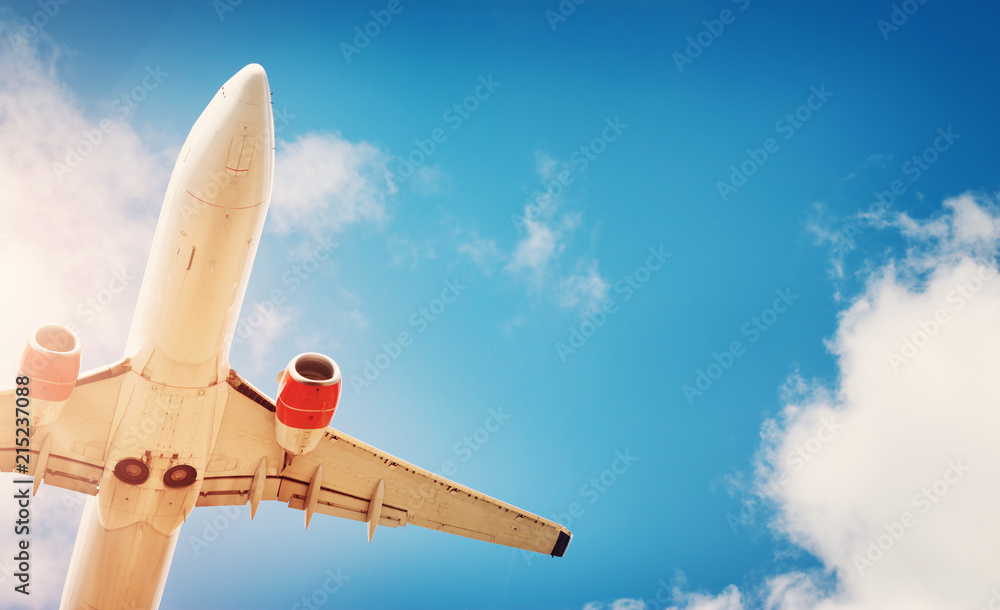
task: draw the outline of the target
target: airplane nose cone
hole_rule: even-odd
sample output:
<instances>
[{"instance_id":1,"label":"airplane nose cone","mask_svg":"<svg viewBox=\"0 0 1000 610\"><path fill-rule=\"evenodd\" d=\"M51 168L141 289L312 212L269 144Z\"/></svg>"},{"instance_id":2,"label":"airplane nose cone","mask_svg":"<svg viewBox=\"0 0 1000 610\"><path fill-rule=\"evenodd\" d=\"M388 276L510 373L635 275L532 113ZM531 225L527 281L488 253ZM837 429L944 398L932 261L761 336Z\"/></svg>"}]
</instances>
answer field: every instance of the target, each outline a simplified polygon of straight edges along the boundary
<instances>
[{"instance_id":1,"label":"airplane nose cone","mask_svg":"<svg viewBox=\"0 0 1000 610\"><path fill-rule=\"evenodd\" d=\"M270 93L269 86L265 70L258 64L250 64L243 68L222 87L226 97L231 97L244 103L253 105L262 104L269 101Z\"/></svg>"}]
</instances>

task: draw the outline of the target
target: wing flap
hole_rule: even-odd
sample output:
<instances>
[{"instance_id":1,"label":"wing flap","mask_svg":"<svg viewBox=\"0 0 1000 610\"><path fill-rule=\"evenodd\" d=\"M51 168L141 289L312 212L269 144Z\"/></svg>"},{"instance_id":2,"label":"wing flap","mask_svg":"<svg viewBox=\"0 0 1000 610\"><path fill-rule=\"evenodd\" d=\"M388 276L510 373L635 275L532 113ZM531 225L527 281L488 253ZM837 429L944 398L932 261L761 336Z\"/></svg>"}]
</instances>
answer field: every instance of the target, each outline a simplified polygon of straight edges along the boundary
<instances>
[{"instance_id":1,"label":"wing flap","mask_svg":"<svg viewBox=\"0 0 1000 610\"><path fill-rule=\"evenodd\" d=\"M91 495L97 495L99 481L104 469L72 459L68 459L52 454L48 461L43 481L45 484ZM32 455L34 461L36 456Z\"/></svg>"},{"instance_id":2,"label":"wing flap","mask_svg":"<svg viewBox=\"0 0 1000 610\"><path fill-rule=\"evenodd\" d=\"M357 521L367 521L368 517L369 501L337 492L325 487L320 490L320 495L317 503L316 512ZM287 503L290 508L304 510L308 484L283 477L277 499ZM408 520L406 511L391 507L383 504L378 524L394 528L407 525Z\"/></svg>"},{"instance_id":3,"label":"wing flap","mask_svg":"<svg viewBox=\"0 0 1000 610\"><path fill-rule=\"evenodd\" d=\"M381 477L385 479L384 505L406 510L409 524L503 545L549 554L555 548L560 532L569 533L562 526L412 465L331 428L315 451L298 458L282 475L306 481L319 463L325 464L323 486L359 498L369 498Z\"/></svg>"},{"instance_id":4,"label":"wing flap","mask_svg":"<svg viewBox=\"0 0 1000 610\"><path fill-rule=\"evenodd\" d=\"M205 477L196 506L217 506L240 505L246 504L250 495L250 489L253 478L252 474L249 476ZM281 481L279 478L269 477L265 482L262 500L276 500Z\"/></svg>"},{"instance_id":5,"label":"wing flap","mask_svg":"<svg viewBox=\"0 0 1000 610\"><path fill-rule=\"evenodd\" d=\"M275 441L273 402L232 371L228 380L231 390L212 461L226 472L206 476L199 505L219 505L223 502L242 504L247 501L252 476L261 457L267 457L269 483L263 499L278 499L297 509L305 509L309 483L320 464L323 474L315 512L365 522L379 482L384 480L384 492L378 524L393 527L412 525L517 548L561 556L572 536L565 527L424 470L331 428L327 430L318 447L308 454L297 457L283 469L284 453Z\"/></svg>"}]
</instances>

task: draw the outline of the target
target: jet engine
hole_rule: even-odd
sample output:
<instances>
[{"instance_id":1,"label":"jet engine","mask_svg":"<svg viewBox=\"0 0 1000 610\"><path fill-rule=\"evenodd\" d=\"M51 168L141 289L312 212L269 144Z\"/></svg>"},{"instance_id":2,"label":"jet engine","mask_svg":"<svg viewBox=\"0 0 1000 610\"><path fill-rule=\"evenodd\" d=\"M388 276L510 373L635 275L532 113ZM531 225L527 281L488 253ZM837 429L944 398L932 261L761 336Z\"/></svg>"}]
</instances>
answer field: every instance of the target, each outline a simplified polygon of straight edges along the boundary
<instances>
[{"instance_id":1,"label":"jet engine","mask_svg":"<svg viewBox=\"0 0 1000 610\"><path fill-rule=\"evenodd\" d=\"M56 419L72 393L79 375L81 358L81 343L75 332L64 326L52 324L39 327L31 335L20 362L18 375L29 377L29 410L31 414L31 430L51 423Z\"/></svg>"},{"instance_id":2,"label":"jet engine","mask_svg":"<svg viewBox=\"0 0 1000 610\"><path fill-rule=\"evenodd\" d=\"M278 377L279 386L276 404L276 436L280 446L291 456L305 454L316 447L332 419L340 398L342 381L340 369L332 359L319 353L304 353L294 357Z\"/></svg>"}]
</instances>

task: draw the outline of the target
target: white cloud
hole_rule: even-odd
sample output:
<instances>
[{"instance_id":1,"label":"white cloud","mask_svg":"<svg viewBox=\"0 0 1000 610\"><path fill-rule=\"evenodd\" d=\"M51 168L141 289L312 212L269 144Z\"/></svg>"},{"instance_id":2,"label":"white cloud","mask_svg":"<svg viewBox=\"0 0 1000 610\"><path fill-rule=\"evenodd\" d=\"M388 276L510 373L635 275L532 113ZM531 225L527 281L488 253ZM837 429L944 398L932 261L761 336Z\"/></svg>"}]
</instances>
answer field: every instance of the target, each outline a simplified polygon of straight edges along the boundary
<instances>
[{"instance_id":1,"label":"white cloud","mask_svg":"<svg viewBox=\"0 0 1000 610\"><path fill-rule=\"evenodd\" d=\"M540 151L536 151L535 155L536 167L536 171L541 179L547 181L554 180L561 169L569 169L568 164L560 163L552 157Z\"/></svg>"},{"instance_id":2,"label":"white cloud","mask_svg":"<svg viewBox=\"0 0 1000 610\"><path fill-rule=\"evenodd\" d=\"M562 187L553 179L565 165L542 153L536 153L536 169L542 182L559 186L559 192L548 190L544 192L536 191L523 206L523 216L518 224L522 234L509 258L506 269L515 274L526 273L531 277L537 287L542 285L565 251L571 235L581 222L581 216L575 212L561 212L562 201L561 196Z\"/></svg>"},{"instance_id":3,"label":"white cloud","mask_svg":"<svg viewBox=\"0 0 1000 610\"><path fill-rule=\"evenodd\" d=\"M541 181L550 185L550 190L534 192L523 205L522 214L512 217L519 234L518 240L509 252L498 246L495 239L482 237L477 229L457 228L454 233L457 251L466 256L486 275L491 275L500 267L513 278L526 285L528 292L554 299L559 305L584 311L606 297L609 281L598 273L596 260L578 257L571 273L560 275L561 261L571 245L574 234L582 224L582 214L576 210L563 210L562 186L555 177L568 170L568 165L540 152L536 154L536 170Z\"/></svg>"},{"instance_id":4,"label":"white cloud","mask_svg":"<svg viewBox=\"0 0 1000 610\"><path fill-rule=\"evenodd\" d=\"M352 293L344 292L343 297L344 302L352 309L346 314L349 321L357 328L361 330L368 330L370 326L367 316L360 310L364 302L359 296Z\"/></svg>"},{"instance_id":5,"label":"white cloud","mask_svg":"<svg viewBox=\"0 0 1000 610\"><path fill-rule=\"evenodd\" d=\"M813 207L813 214L806 226L806 231L812 235L816 243L829 249L831 268L830 275L837 283L845 278L844 268L846 255L855 249L857 240L862 237L868 229L884 227L885 208L875 205L868 209L859 211L844 218L831 217L822 203L815 203Z\"/></svg>"},{"instance_id":6,"label":"white cloud","mask_svg":"<svg viewBox=\"0 0 1000 610\"><path fill-rule=\"evenodd\" d=\"M846 277L845 272L846 258L869 231L900 225L900 217L893 217L887 206L876 203L843 218L831 217L822 203L815 203L813 207L813 214L806 226L806 231L812 235L817 245L827 247L830 255L830 266L829 275L834 282L835 289L834 298L838 303L841 299L841 293ZM867 270L863 270L855 275L865 276Z\"/></svg>"},{"instance_id":7,"label":"white cloud","mask_svg":"<svg viewBox=\"0 0 1000 610\"><path fill-rule=\"evenodd\" d=\"M845 276L845 261L847 254L855 249L859 240L863 240L868 231L895 228L903 237L912 241L915 246L907 259L908 271L924 272L946 261L965 255L978 256L997 250L1000 239L1000 222L997 218L994 204L984 197L978 199L971 193L946 200L943 205L948 215L925 221L913 219L906 212L893 214L887 206L876 203L843 218L830 217L822 203L813 204L814 212L806 227L817 243L830 250L831 276L839 287ZM864 268L859 275L870 275L870 269ZM933 251L927 251L927 244L935 245Z\"/></svg>"},{"instance_id":8,"label":"white cloud","mask_svg":"<svg viewBox=\"0 0 1000 610\"><path fill-rule=\"evenodd\" d=\"M607 298L611 283L598 272L598 261L594 260L585 264L583 260L579 260L574 273L560 279L559 286L559 301L562 306L569 308L579 308L584 311L597 309Z\"/></svg>"},{"instance_id":9,"label":"white cloud","mask_svg":"<svg viewBox=\"0 0 1000 610\"><path fill-rule=\"evenodd\" d=\"M585 605L583 610L644 610L645 606L641 600L623 598L623 599L616 600L607 605L597 602L592 602Z\"/></svg>"},{"instance_id":10,"label":"white cloud","mask_svg":"<svg viewBox=\"0 0 1000 610\"><path fill-rule=\"evenodd\" d=\"M915 248L907 262L920 271L930 269L943 262L952 263L959 258L969 256L987 256L995 253L1000 245L1000 219L995 204L983 197L978 198L968 193L945 201L943 205L948 212L946 216L923 222L911 218L905 213L900 214L896 223L904 235L914 240L919 245L932 242L934 249L930 251L922 247Z\"/></svg>"},{"instance_id":11,"label":"white cloud","mask_svg":"<svg viewBox=\"0 0 1000 610\"><path fill-rule=\"evenodd\" d=\"M128 124L119 121L109 133L99 131L96 119L83 113L72 96L54 76L57 48L46 48L47 61L40 60L33 47L23 46L19 55L7 44L8 26L0 27L0 117L0 180L4 193L0 203L0 226L7 236L0 245L0 283L7 288L0 297L4 323L0 329L0 344L10 346L0 359L4 370L12 370L31 328L52 321L77 325L83 344L84 367L96 366L121 357L156 218L172 164L171 154L148 150ZM116 272L132 278L122 292L106 291ZM77 167L59 178L52 166L72 162ZM99 145L91 145L84 134L102 133ZM89 153L68 161L70 148ZM86 302L95 298L96 307Z\"/></svg>"},{"instance_id":12,"label":"white cloud","mask_svg":"<svg viewBox=\"0 0 1000 610\"><path fill-rule=\"evenodd\" d=\"M844 178L845 181L854 179L860 175L866 170L872 167L876 167L880 169L886 169L887 162L893 160L893 155L885 153L874 153L868 157L865 161L858 166Z\"/></svg>"},{"instance_id":13,"label":"white cloud","mask_svg":"<svg viewBox=\"0 0 1000 610\"><path fill-rule=\"evenodd\" d=\"M404 234L387 235L387 244L393 264L400 265L406 264L412 269L416 268L421 260L431 260L437 258L437 252L433 240L424 240L414 239Z\"/></svg>"},{"instance_id":14,"label":"white cloud","mask_svg":"<svg viewBox=\"0 0 1000 610\"><path fill-rule=\"evenodd\" d=\"M814 554L825 567L814 573L779 574L756 586L753 607L780 610L983 609L1000 586L1000 521L995 518L1000 501L1000 444L996 439L1000 423L1000 380L996 345L1000 344L1000 276L996 261L1000 239L1000 215L992 201L966 194L946 201L941 216L923 222L899 215L889 222L911 240L905 256L879 266L867 280L864 292L840 315L837 333L827 344L837 359L840 374L836 388L793 378L781 418L765 423L758 470L760 491L778 509L773 531Z\"/></svg>"},{"instance_id":15,"label":"white cloud","mask_svg":"<svg viewBox=\"0 0 1000 610\"><path fill-rule=\"evenodd\" d=\"M276 157L275 182L270 211L269 226L280 234L295 230L318 235L338 234L353 224L363 222L378 224L388 220L386 201L398 190L389 178L388 162L391 157L375 146L366 142L351 143L334 134L319 134L311 133L299 137L291 142L280 141Z\"/></svg>"},{"instance_id":16,"label":"white cloud","mask_svg":"<svg viewBox=\"0 0 1000 610\"><path fill-rule=\"evenodd\" d=\"M678 587L673 587L667 598L646 601L639 599L624 598L616 600L607 605L595 602L588 603L583 610L717 610L744 610L740 591L734 586L729 586L717 596L708 594L684 592ZM666 607L666 603L673 604Z\"/></svg>"},{"instance_id":17,"label":"white cloud","mask_svg":"<svg viewBox=\"0 0 1000 610\"><path fill-rule=\"evenodd\" d=\"M68 90L55 77L59 51L39 37L36 43L46 45L41 53L31 44L21 46L16 54L9 43L10 26L0 22L0 149L0 231L6 235L0 244L0 315L4 322L0 327L0 365L10 385L22 350L32 329L48 322L73 323L81 337L84 369L121 358L152 235L174 154L148 150L127 122L116 122L108 133L99 132L97 118L86 115ZM9 558L0 561L0 607L49 608L57 606L83 506L81 495L46 486L32 501L31 564L31 597L14 593ZM14 502L0 502L0 518L5 523L14 523ZM13 528L3 527L0 548L15 548ZM14 496L10 474L2 476L0 490L6 499ZM57 175L55 163L75 165L70 172ZM83 144L94 132L102 134L99 145ZM70 158L69 148L79 150L80 160Z\"/></svg>"},{"instance_id":18,"label":"white cloud","mask_svg":"<svg viewBox=\"0 0 1000 610\"><path fill-rule=\"evenodd\" d=\"M483 238L475 228L467 231L458 231L460 242L457 248L460 253L468 257L485 275L491 275L497 270L497 265L503 262L505 256L498 247L495 239Z\"/></svg>"},{"instance_id":19,"label":"white cloud","mask_svg":"<svg viewBox=\"0 0 1000 610\"><path fill-rule=\"evenodd\" d=\"M439 165L436 164L432 165L424 165L417 168L409 183L412 190L417 194L423 197L427 197L441 193L450 189L451 185L450 177L442 171Z\"/></svg>"},{"instance_id":20,"label":"white cloud","mask_svg":"<svg viewBox=\"0 0 1000 610\"><path fill-rule=\"evenodd\" d=\"M565 244L561 242L563 235L548 222L543 220L536 220L526 217L524 221L525 236L519 241L511 255L507 269L516 272L524 270L531 272L536 278L540 278L547 270L554 258L561 256L565 249Z\"/></svg>"},{"instance_id":21,"label":"white cloud","mask_svg":"<svg viewBox=\"0 0 1000 610\"><path fill-rule=\"evenodd\" d=\"M683 593L675 591L674 602L681 604L675 607L678 610L741 610L743 607L741 595L737 588L731 585L717 596L695 593Z\"/></svg>"},{"instance_id":22,"label":"white cloud","mask_svg":"<svg viewBox=\"0 0 1000 610\"><path fill-rule=\"evenodd\" d=\"M247 345L252 356L256 372L261 372L268 357L273 353L273 349L278 339L287 334L289 328L297 317L297 312L293 309L287 307L283 309L271 312L270 314L251 319L260 321L246 341Z\"/></svg>"}]
</instances>

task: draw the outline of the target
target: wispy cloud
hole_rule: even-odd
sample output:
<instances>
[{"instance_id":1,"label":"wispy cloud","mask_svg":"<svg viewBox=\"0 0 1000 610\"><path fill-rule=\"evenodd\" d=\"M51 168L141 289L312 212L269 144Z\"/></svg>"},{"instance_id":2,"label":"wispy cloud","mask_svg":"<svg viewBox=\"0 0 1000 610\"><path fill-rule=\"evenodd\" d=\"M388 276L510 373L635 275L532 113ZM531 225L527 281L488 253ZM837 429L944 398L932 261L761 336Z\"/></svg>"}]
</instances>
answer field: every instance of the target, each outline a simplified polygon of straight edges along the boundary
<instances>
[{"instance_id":1,"label":"wispy cloud","mask_svg":"<svg viewBox=\"0 0 1000 610\"><path fill-rule=\"evenodd\" d=\"M566 250L566 243L580 223L580 213L562 211L563 199L559 193L548 190L542 193L535 193L523 207L522 235L514 248L506 268L513 273L527 272L537 284L543 281ZM551 183L560 172L568 168L568 164L558 161L542 152L536 152L536 169L541 182Z\"/></svg>"},{"instance_id":2,"label":"wispy cloud","mask_svg":"<svg viewBox=\"0 0 1000 610\"><path fill-rule=\"evenodd\" d=\"M386 235L387 245L393 264L410 266L414 270L422 260L431 260L437 258L437 248L434 240L417 240L405 234L398 233Z\"/></svg>"},{"instance_id":3,"label":"wispy cloud","mask_svg":"<svg viewBox=\"0 0 1000 610\"><path fill-rule=\"evenodd\" d=\"M417 169L410 181L410 187L418 196L427 197L439 194L448 190L451 188L450 176L443 171L438 164L421 166Z\"/></svg>"},{"instance_id":4,"label":"wispy cloud","mask_svg":"<svg viewBox=\"0 0 1000 610\"><path fill-rule=\"evenodd\" d=\"M915 241L917 246L912 252L907 262L918 269L923 270L934 268L943 262L950 264L967 256L980 257L993 255L1000 246L1000 217L996 204L987 198L967 193L944 201L944 214L938 218L927 221L917 220L902 212L894 222L904 236ZM933 245L932 249L927 249L926 244Z\"/></svg>"},{"instance_id":5,"label":"wispy cloud","mask_svg":"<svg viewBox=\"0 0 1000 610\"><path fill-rule=\"evenodd\" d=\"M814 238L816 244L827 248L829 252L830 267L829 275L834 282L835 290L835 300L839 301L845 280L845 266L847 258L867 231L883 229L896 223L895 217L889 207L879 204L874 204L844 217L830 216L824 203L814 203L812 213L805 230Z\"/></svg>"},{"instance_id":6,"label":"wispy cloud","mask_svg":"<svg viewBox=\"0 0 1000 610\"><path fill-rule=\"evenodd\" d=\"M378 224L388 220L387 201L398 190L389 178L388 162L391 156L368 142L352 143L335 134L308 133L289 142L279 141L276 159L275 182L269 227L279 233L298 231L315 235L328 235L342 232L353 224L364 222Z\"/></svg>"},{"instance_id":7,"label":"wispy cloud","mask_svg":"<svg viewBox=\"0 0 1000 610\"><path fill-rule=\"evenodd\" d=\"M583 610L649 610L658 609L671 610L744 610L743 601L740 591L734 586L729 586L720 595L684 592L678 587L674 587L668 592L661 590L660 595L654 599L647 600L627 598L622 598L606 604L595 602L591 602L584 606ZM768 609L778 610L781 606L769 607Z\"/></svg>"},{"instance_id":8,"label":"wispy cloud","mask_svg":"<svg viewBox=\"0 0 1000 610\"><path fill-rule=\"evenodd\" d=\"M541 281L553 262L559 258L565 250L565 245L562 240L564 236L562 230L547 220L538 220L525 218L525 237L519 241L511 255L507 269L516 273L524 271L529 272L537 281Z\"/></svg>"},{"instance_id":9,"label":"wispy cloud","mask_svg":"<svg viewBox=\"0 0 1000 610\"><path fill-rule=\"evenodd\" d=\"M892 153L875 153L870 155L844 178L845 181L851 180L858 177L864 172L872 168L887 169L887 162L893 159Z\"/></svg>"},{"instance_id":10,"label":"wispy cloud","mask_svg":"<svg viewBox=\"0 0 1000 610\"><path fill-rule=\"evenodd\" d=\"M0 296L0 345L5 346L0 358L0 368L12 377L21 352L33 327L52 322L73 324L81 337L84 369L104 364L121 357L155 222L176 150L150 150L125 121L106 133L78 167L57 179L52 165L63 162L68 148L98 129L97 119L89 117L56 75L62 52L43 35L23 43L16 53L8 43L11 25L0 22L0 149L0 231L7 235L0 246L0 284L8 288ZM27 598L13 592L13 578L0 569L0 607L49 608L57 606L84 502L79 494L46 487L32 500L31 596ZM13 524L15 502L1 502L0 519ZM14 549L13 528L5 527L0 535L0 548ZM13 497L9 474L3 476L4 497Z\"/></svg>"},{"instance_id":11,"label":"wispy cloud","mask_svg":"<svg viewBox=\"0 0 1000 610\"><path fill-rule=\"evenodd\" d=\"M585 605L583 610L644 610L645 606L641 600L628 599L624 598L612 602L606 605L599 602L592 602Z\"/></svg>"},{"instance_id":12,"label":"wispy cloud","mask_svg":"<svg viewBox=\"0 0 1000 610\"><path fill-rule=\"evenodd\" d=\"M501 269L512 278L524 285L529 293L552 299L560 306L584 311L606 296L609 283L599 272L597 260L590 257L577 257L569 274L563 271L563 258L571 248L575 234L583 223L583 216L578 210L566 209L563 186L533 192L522 206L521 213L512 217L518 233L517 241L509 251L500 246L495 238L483 237L477 228L459 228L455 229L456 249L474 263L483 273L490 275ZM558 176L571 172L569 164L540 152L536 152L536 171L542 184L558 184Z\"/></svg>"},{"instance_id":13,"label":"wispy cloud","mask_svg":"<svg viewBox=\"0 0 1000 610\"><path fill-rule=\"evenodd\" d=\"M457 248L460 253L468 258L486 275L492 275L504 261L505 256L498 247L495 239L482 237L477 229L461 231L461 239Z\"/></svg>"},{"instance_id":14,"label":"wispy cloud","mask_svg":"<svg viewBox=\"0 0 1000 610\"><path fill-rule=\"evenodd\" d=\"M255 328L253 333L246 342L253 358L255 372L262 372L269 356L273 354L273 347L277 340L286 334L290 328L294 325L294 321L297 317L297 313L294 309L289 308L273 312L269 315L263 317L261 323Z\"/></svg>"},{"instance_id":15,"label":"wispy cloud","mask_svg":"<svg viewBox=\"0 0 1000 610\"><path fill-rule=\"evenodd\" d=\"M596 310L607 298L611 283L598 272L598 260L593 260L585 263L582 259L578 261L576 270L571 274L560 279L558 300L562 306L569 308L579 308L583 310Z\"/></svg>"}]
</instances>

